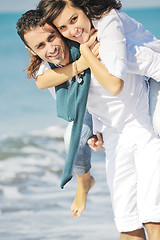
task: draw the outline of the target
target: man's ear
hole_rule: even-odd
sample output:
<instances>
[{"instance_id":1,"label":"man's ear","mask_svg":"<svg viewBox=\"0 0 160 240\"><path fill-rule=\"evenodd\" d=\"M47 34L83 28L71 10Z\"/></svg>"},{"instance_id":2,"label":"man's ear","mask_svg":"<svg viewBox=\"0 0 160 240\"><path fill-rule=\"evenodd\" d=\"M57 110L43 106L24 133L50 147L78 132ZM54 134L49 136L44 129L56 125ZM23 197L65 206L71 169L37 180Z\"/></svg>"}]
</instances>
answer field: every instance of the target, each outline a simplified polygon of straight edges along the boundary
<instances>
[{"instance_id":1,"label":"man's ear","mask_svg":"<svg viewBox=\"0 0 160 240\"><path fill-rule=\"evenodd\" d=\"M31 53L31 54L36 56L37 55L32 49L27 46L24 47Z\"/></svg>"}]
</instances>

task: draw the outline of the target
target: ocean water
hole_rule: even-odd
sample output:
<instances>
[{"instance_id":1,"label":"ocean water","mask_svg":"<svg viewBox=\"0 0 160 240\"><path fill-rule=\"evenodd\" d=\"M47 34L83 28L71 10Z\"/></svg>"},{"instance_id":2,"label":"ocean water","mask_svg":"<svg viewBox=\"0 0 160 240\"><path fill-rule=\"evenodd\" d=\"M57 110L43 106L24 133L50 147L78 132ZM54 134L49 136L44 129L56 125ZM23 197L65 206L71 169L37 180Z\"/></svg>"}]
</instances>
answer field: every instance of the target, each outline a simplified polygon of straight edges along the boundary
<instances>
[{"instance_id":1,"label":"ocean water","mask_svg":"<svg viewBox=\"0 0 160 240\"><path fill-rule=\"evenodd\" d=\"M5 240L58 240L62 239L67 240L75 239L86 240L118 240L119 236L114 223L114 219L111 207L109 192L106 183L104 153L103 151L97 154L93 153L92 173L96 180L96 184L90 192L88 196L87 207L81 218L75 219L71 218L70 206L74 198L76 187L75 176L68 185L61 191L59 185L65 157L65 152L63 140L63 136L67 122L56 118L55 103L48 90L38 90L33 79L25 82L26 74L25 70L28 62L28 54L23 44L16 33L16 23L21 15L20 13L0 13L0 27L1 31L0 44L0 71L1 77L0 84L0 239ZM128 14L144 24L153 34L160 38L160 9L135 9L133 10L125 10Z\"/></svg>"}]
</instances>

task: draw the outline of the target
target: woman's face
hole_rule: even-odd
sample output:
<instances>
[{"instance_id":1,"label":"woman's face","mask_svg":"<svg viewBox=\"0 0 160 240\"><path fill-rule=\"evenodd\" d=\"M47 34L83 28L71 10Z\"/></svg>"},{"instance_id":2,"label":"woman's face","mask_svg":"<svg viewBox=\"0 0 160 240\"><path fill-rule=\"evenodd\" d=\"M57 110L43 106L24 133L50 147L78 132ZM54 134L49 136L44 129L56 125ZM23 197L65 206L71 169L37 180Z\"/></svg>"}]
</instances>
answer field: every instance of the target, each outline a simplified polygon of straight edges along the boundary
<instances>
[{"instance_id":1,"label":"woman's face","mask_svg":"<svg viewBox=\"0 0 160 240\"><path fill-rule=\"evenodd\" d=\"M91 27L91 23L89 19L81 9L73 7L68 4L67 4L60 14L59 15L53 22L53 23L58 29L63 36L67 38L80 43L80 44L85 42L88 41L90 34Z\"/></svg>"}]
</instances>

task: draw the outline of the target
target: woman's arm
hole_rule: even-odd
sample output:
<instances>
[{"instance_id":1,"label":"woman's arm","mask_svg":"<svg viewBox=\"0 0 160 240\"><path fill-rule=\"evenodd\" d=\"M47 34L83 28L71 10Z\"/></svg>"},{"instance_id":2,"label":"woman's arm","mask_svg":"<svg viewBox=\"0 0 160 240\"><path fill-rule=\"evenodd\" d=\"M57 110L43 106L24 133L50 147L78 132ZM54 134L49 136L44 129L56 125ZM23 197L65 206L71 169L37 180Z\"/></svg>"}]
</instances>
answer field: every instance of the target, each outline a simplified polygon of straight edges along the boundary
<instances>
[{"instance_id":1,"label":"woman's arm","mask_svg":"<svg viewBox=\"0 0 160 240\"><path fill-rule=\"evenodd\" d=\"M36 84L39 89L44 89L56 86L63 83L64 82L75 76L75 71L74 64L72 63L68 65L60 68L53 69L49 69L42 74L43 75L38 75L36 78ZM85 61L82 55L76 62L77 72L78 73L83 72L86 68L87 70L88 66Z\"/></svg>"},{"instance_id":2,"label":"woman's arm","mask_svg":"<svg viewBox=\"0 0 160 240\"><path fill-rule=\"evenodd\" d=\"M85 60L89 66L92 72L99 83L105 88L113 95L117 95L121 92L123 88L124 82L123 80L115 76L111 75L105 66L93 55L91 50L90 48L95 40L96 36L96 33L94 33L91 37L89 41L85 43L80 45L80 51Z\"/></svg>"}]
</instances>

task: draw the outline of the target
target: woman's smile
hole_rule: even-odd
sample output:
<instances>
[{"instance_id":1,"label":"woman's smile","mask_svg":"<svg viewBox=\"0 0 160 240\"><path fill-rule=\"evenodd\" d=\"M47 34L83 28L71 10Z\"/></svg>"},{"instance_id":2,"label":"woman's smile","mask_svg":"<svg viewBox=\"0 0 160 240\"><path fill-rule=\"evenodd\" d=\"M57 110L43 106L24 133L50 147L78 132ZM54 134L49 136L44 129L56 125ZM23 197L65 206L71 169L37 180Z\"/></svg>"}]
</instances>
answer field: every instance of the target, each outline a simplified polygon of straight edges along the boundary
<instances>
[{"instance_id":1,"label":"woman's smile","mask_svg":"<svg viewBox=\"0 0 160 240\"><path fill-rule=\"evenodd\" d=\"M63 36L72 40L76 41L80 43L84 43L84 42L88 41L90 35L91 27L91 22L84 12L81 9L73 7L68 4L67 4L60 14L58 16L53 22L53 23L58 29Z\"/></svg>"}]
</instances>

